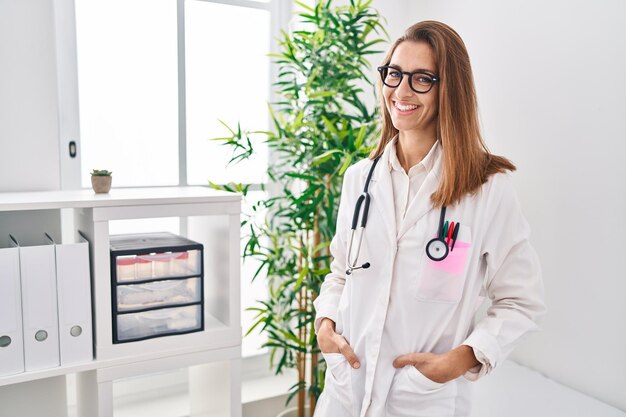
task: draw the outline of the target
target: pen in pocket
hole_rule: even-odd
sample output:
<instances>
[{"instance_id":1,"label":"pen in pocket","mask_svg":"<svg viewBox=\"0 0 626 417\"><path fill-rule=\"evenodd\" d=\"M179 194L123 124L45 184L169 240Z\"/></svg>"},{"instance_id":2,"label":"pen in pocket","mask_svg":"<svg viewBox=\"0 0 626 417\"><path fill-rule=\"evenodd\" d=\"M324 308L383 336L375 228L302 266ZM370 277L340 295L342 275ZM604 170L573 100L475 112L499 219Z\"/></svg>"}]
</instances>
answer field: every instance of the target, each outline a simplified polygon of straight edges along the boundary
<instances>
[{"instance_id":1,"label":"pen in pocket","mask_svg":"<svg viewBox=\"0 0 626 417\"><path fill-rule=\"evenodd\" d=\"M460 227L460 223L456 223L454 230L452 234L452 245L450 250L452 251L454 248L458 235Z\"/></svg>"}]
</instances>

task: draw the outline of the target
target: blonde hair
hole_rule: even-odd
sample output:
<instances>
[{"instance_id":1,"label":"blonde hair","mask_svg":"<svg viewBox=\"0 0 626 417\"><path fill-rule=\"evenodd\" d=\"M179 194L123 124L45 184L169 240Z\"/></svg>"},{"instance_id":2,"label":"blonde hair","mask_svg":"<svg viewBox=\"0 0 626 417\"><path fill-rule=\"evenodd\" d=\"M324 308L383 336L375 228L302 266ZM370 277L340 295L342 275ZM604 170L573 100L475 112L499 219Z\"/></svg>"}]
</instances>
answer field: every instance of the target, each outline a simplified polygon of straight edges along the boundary
<instances>
[{"instance_id":1,"label":"blonde hair","mask_svg":"<svg viewBox=\"0 0 626 417\"><path fill-rule=\"evenodd\" d=\"M392 44L384 58L383 65L389 65L392 55L399 44L406 41L417 42L424 42L430 46L434 54L440 80L438 87L438 102L437 135L441 142L443 153L443 173L439 187L431 197L434 205L438 207L451 205L459 201L464 195L476 193L492 174L516 170L515 165L506 158L491 154L488 150L482 138L479 125L477 100L469 57L465 46L459 35L449 26L437 21L422 21L408 28L403 35ZM382 93L382 82L379 78L378 85L382 115L382 126L380 138L377 146L370 155L371 160L380 156L389 142L398 134L398 130L394 127Z\"/></svg>"}]
</instances>

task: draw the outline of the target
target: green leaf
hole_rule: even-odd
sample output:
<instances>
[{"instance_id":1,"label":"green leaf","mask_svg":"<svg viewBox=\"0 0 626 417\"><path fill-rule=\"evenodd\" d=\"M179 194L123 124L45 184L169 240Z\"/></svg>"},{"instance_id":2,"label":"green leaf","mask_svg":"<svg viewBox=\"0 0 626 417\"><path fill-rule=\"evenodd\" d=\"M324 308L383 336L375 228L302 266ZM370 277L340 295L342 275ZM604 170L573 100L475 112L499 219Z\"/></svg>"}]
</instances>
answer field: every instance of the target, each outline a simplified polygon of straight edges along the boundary
<instances>
[{"instance_id":1,"label":"green leaf","mask_svg":"<svg viewBox=\"0 0 626 417\"><path fill-rule=\"evenodd\" d=\"M338 136L339 136L339 134L336 128L327 117L328 116L322 115L321 117L328 130L330 130L333 135Z\"/></svg>"},{"instance_id":2,"label":"green leaf","mask_svg":"<svg viewBox=\"0 0 626 417\"><path fill-rule=\"evenodd\" d=\"M367 132L367 126L363 124L360 128L355 141L354 145L357 150L360 149L363 144L364 139Z\"/></svg>"},{"instance_id":3,"label":"green leaf","mask_svg":"<svg viewBox=\"0 0 626 417\"><path fill-rule=\"evenodd\" d=\"M347 154L341 167L339 171L339 175L342 176L350 165L352 161L352 156L351 154Z\"/></svg>"},{"instance_id":4,"label":"green leaf","mask_svg":"<svg viewBox=\"0 0 626 417\"><path fill-rule=\"evenodd\" d=\"M294 128L296 128L300 126L304 117L304 111L300 111L297 115L293 123Z\"/></svg>"},{"instance_id":5,"label":"green leaf","mask_svg":"<svg viewBox=\"0 0 626 417\"><path fill-rule=\"evenodd\" d=\"M319 181L319 178L313 175L294 173L287 173L286 176L293 178L295 178L313 182L315 182Z\"/></svg>"},{"instance_id":6,"label":"green leaf","mask_svg":"<svg viewBox=\"0 0 626 417\"><path fill-rule=\"evenodd\" d=\"M327 161L335 154L342 153L342 151L337 149L333 149L325 152L313 158L312 166L317 166Z\"/></svg>"},{"instance_id":7,"label":"green leaf","mask_svg":"<svg viewBox=\"0 0 626 417\"><path fill-rule=\"evenodd\" d=\"M261 323L265 322L265 317L261 317L255 322L254 323L245 334L244 337L247 336L253 332Z\"/></svg>"},{"instance_id":8,"label":"green leaf","mask_svg":"<svg viewBox=\"0 0 626 417\"><path fill-rule=\"evenodd\" d=\"M236 134L223 120L219 119L218 118L218 122L224 126L230 132L233 137L237 135Z\"/></svg>"},{"instance_id":9,"label":"green leaf","mask_svg":"<svg viewBox=\"0 0 626 417\"><path fill-rule=\"evenodd\" d=\"M317 98L332 97L336 95L337 93L334 91L320 91L318 92L314 92L309 95L310 98Z\"/></svg>"},{"instance_id":10,"label":"green leaf","mask_svg":"<svg viewBox=\"0 0 626 417\"><path fill-rule=\"evenodd\" d=\"M311 13L315 13L315 10L306 4L302 2L297 0L292 0L301 7L311 12Z\"/></svg>"},{"instance_id":11,"label":"green leaf","mask_svg":"<svg viewBox=\"0 0 626 417\"><path fill-rule=\"evenodd\" d=\"M309 269L308 266L305 266L300 272L297 280L295 286L296 289L299 289L302 285L302 283L304 279L308 274L309 273Z\"/></svg>"}]
</instances>

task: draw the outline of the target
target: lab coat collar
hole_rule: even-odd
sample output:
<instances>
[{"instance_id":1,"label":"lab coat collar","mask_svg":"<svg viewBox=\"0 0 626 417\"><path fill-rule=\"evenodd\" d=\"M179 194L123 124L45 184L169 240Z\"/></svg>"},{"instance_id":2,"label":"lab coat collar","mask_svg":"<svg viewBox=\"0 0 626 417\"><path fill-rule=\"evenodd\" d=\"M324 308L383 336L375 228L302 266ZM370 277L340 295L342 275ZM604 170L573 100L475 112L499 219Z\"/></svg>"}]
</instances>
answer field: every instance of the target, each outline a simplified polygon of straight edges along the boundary
<instances>
[{"instance_id":1,"label":"lab coat collar","mask_svg":"<svg viewBox=\"0 0 626 417\"><path fill-rule=\"evenodd\" d=\"M401 171L405 171L401 165L397 156L397 151L396 147L397 139L396 135L388 145L389 149L389 161L388 166L390 171L396 170Z\"/></svg>"},{"instance_id":2,"label":"lab coat collar","mask_svg":"<svg viewBox=\"0 0 626 417\"><path fill-rule=\"evenodd\" d=\"M438 188L442 172L443 151L439 140L436 143L429 153L427 168L431 166L427 176L415 197L410 203L406 216L399 231L396 228L393 191L390 169L379 169L389 167L390 153L395 150L395 141L392 140L385 148L378 165L373 174L370 189L372 204L379 211L384 222L390 242L395 244L410 228L433 208L431 196ZM363 170L363 181L365 181L371 165L367 164L367 168Z\"/></svg>"}]
</instances>

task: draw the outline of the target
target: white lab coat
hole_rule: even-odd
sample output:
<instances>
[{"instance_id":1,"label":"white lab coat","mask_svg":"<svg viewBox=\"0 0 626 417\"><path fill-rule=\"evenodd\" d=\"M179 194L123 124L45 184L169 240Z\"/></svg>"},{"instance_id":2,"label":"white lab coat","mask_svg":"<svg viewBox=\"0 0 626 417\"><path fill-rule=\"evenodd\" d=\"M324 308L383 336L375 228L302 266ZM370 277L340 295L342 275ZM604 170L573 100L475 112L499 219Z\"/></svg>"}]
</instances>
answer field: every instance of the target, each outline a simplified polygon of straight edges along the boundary
<instances>
[{"instance_id":1,"label":"white lab coat","mask_svg":"<svg viewBox=\"0 0 626 417\"><path fill-rule=\"evenodd\" d=\"M349 168L345 175L337 223L337 232L331 245L333 262L315 304L317 329L322 318L327 317L335 321L337 332L345 337L360 360L361 367L353 370L341 354L323 354L327 364L325 387L316 407L315 417L468 417L471 403L470 382L486 374L506 358L523 335L536 329L535 321L544 311L542 282L538 259L529 242L529 228L522 214L508 174L493 175L474 196L465 196L459 204L447 207L446 219L462 223L455 248L444 261L437 263L426 257L425 244L436 235L440 214L439 208L433 209L430 196L438 188L442 165L442 151L438 156L431 170L408 209L401 230L396 230L392 184L388 165L389 145L375 169L370 186L371 205L358 265L369 262L371 266L346 275L346 258L350 226L356 200L361 195L372 160L363 160ZM462 377L444 384L431 381L411 365L397 370L391 365L395 357L412 352L444 353L462 344L470 345L483 365ZM492 302L486 317L474 326L474 315L487 294Z\"/></svg>"}]
</instances>

